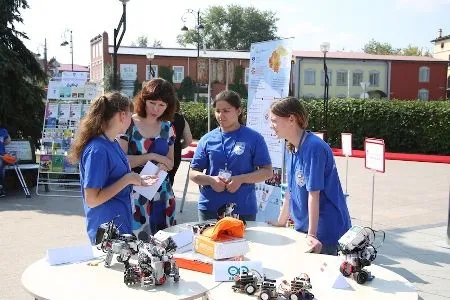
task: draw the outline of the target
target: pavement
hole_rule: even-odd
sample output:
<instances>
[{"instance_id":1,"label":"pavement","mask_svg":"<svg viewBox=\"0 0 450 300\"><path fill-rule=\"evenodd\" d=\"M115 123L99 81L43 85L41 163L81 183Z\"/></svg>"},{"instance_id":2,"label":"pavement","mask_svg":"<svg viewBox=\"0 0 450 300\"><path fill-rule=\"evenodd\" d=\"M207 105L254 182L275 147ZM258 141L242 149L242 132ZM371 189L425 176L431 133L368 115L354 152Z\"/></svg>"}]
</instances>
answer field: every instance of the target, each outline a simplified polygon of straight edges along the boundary
<instances>
[{"instance_id":1,"label":"pavement","mask_svg":"<svg viewBox=\"0 0 450 300\"><path fill-rule=\"evenodd\" d=\"M364 168L364 160L360 158L348 158L348 176L346 176L347 158L337 157L336 162L344 189L346 184L349 195L348 202L353 224L370 225L373 179L375 179L373 219L374 229L386 231L386 241L379 251L375 263L401 275L411 282L419 292L420 299L435 300L450 299L450 249L438 246L439 243L448 245L447 235L450 195L450 164L442 164L396 161L386 161L386 173L374 173ZM27 266L44 256L48 248L84 244L88 242L85 227L81 198L37 196L33 188L31 199L25 198L22 191L11 191L6 198L0 198L0 299L29 299L33 298L21 287L21 275ZM192 182L189 186L183 213L178 213L178 223L197 220L197 206L198 188ZM176 176L174 190L180 206L187 171L188 163L183 162ZM15 176L12 172L7 176Z\"/></svg>"}]
</instances>

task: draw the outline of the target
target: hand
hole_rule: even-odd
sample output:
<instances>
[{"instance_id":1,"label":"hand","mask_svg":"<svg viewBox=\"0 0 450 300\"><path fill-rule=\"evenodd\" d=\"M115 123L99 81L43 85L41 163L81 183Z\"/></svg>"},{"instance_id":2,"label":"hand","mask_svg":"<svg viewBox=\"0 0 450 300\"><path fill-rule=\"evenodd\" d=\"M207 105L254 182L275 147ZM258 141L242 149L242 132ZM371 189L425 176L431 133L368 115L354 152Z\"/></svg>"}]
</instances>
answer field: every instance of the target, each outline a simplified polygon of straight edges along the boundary
<instances>
[{"instance_id":1,"label":"hand","mask_svg":"<svg viewBox=\"0 0 450 300\"><path fill-rule=\"evenodd\" d=\"M150 186L154 184L158 181L159 177L156 175L144 175L140 176L141 180L140 185L143 186Z\"/></svg>"},{"instance_id":2,"label":"hand","mask_svg":"<svg viewBox=\"0 0 450 300\"><path fill-rule=\"evenodd\" d=\"M169 168L166 164L162 163L158 163L157 165L159 169L167 172L171 170L171 168Z\"/></svg>"},{"instance_id":3,"label":"hand","mask_svg":"<svg viewBox=\"0 0 450 300\"><path fill-rule=\"evenodd\" d=\"M166 156L161 155L154 153L148 153L147 155L147 159L151 161L155 161L157 162L165 165L167 170L168 171L172 170L173 166L173 161Z\"/></svg>"},{"instance_id":4,"label":"hand","mask_svg":"<svg viewBox=\"0 0 450 300\"><path fill-rule=\"evenodd\" d=\"M210 185L213 190L217 192L222 192L224 191L226 187L226 183L224 182L223 178L222 178L218 176L211 176L212 182Z\"/></svg>"},{"instance_id":5,"label":"hand","mask_svg":"<svg viewBox=\"0 0 450 300\"><path fill-rule=\"evenodd\" d=\"M226 189L231 193L235 193L240 187L242 183L241 179L240 178L236 176L232 176L229 182L227 183L226 184Z\"/></svg>"},{"instance_id":6,"label":"hand","mask_svg":"<svg viewBox=\"0 0 450 300\"><path fill-rule=\"evenodd\" d=\"M307 245L311 247L311 251L312 253L316 253L321 254L322 244L317 238L310 235L307 235Z\"/></svg>"}]
</instances>

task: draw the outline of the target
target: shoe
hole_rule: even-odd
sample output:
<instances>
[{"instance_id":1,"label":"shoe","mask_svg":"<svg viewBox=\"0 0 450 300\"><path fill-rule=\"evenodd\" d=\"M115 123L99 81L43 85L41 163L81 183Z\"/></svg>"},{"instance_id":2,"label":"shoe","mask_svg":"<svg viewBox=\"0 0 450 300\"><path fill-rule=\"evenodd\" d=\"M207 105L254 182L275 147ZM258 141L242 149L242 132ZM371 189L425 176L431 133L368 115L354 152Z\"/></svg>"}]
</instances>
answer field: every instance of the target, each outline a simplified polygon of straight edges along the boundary
<instances>
[{"instance_id":1,"label":"shoe","mask_svg":"<svg viewBox=\"0 0 450 300\"><path fill-rule=\"evenodd\" d=\"M0 190L0 198L5 197L6 197L6 195L4 191L5 190Z\"/></svg>"}]
</instances>

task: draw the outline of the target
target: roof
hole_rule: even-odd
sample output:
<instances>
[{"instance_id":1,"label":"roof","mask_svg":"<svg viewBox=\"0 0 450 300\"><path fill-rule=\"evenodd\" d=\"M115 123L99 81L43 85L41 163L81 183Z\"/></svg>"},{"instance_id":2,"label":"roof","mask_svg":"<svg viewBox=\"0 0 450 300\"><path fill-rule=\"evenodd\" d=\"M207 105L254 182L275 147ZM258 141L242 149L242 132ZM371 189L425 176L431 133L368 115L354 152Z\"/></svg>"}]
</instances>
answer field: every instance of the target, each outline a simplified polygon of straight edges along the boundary
<instances>
[{"instance_id":1,"label":"roof","mask_svg":"<svg viewBox=\"0 0 450 300\"><path fill-rule=\"evenodd\" d=\"M450 35L446 35L448 36L442 36L435 39L430 42L437 42L445 40L450 39Z\"/></svg>"},{"instance_id":2,"label":"roof","mask_svg":"<svg viewBox=\"0 0 450 300\"><path fill-rule=\"evenodd\" d=\"M88 67L74 64L73 67L73 71L80 72L89 72L89 68ZM61 72L64 71L72 71L72 65L70 64L59 64L58 70Z\"/></svg>"},{"instance_id":3,"label":"roof","mask_svg":"<svg viewBox=\"0 0 450 300\"><path fill-rule=\"evenodd\" d=\"M160 48L142 47L120 46L118 50L118 54L127 55L141 55L146 56L148 52L153 52L155 56L185 57L197 57L197 48L193 49L187 48ZM205 58L211 58L234 59L250 59L250 51L239 51L217 50L208 50L204 51L200 48L200 57ZM113 47L111 44L109 47L109 53L113 54Z\"/></svg>"},{"instance_id":4,"label":"roof","mask_svg":"<svg viewBox=\"0 0 450 300\"><path fill-rule=\"evenodd\" d=\"M327 58L336 59L364 60L370 60L393 61L410 61L431 62L435 62L448 63L448 61L425 56L412 56L390 55L377 55L359 52L327 52ZM293 56L302 58L323 58L323 52L319 51L297 51L293 50Z\"/></svg>"}]
</instances>

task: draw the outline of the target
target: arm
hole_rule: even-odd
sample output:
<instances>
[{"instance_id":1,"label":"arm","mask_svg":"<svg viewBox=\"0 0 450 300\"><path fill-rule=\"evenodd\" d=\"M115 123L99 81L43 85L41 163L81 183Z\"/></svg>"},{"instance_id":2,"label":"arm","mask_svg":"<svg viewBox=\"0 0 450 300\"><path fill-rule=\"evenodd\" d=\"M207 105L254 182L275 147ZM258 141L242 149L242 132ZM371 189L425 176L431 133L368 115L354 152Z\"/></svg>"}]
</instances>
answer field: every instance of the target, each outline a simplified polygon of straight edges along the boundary
<instances>
[{"instance_id":1,"label":"arm","mask_svg":"<svg viewBox=\"0 0 450 300\"><path fill-rule=\"evenodd\" d=\"M308 198L308 215L309 219L308 236L308 242L313 248L313 252L317 253L321 253L322 244L317 238L317 232L319 216L320 198L320 191L310 191Z\"/></svg>"},{"instance_id":2,"label":"arm","mask_svg":"<svg viewBox=\"0 0 450 300\"><path fill-rule=\"evenodd\" d=\"M102 189L96 188L85 188L84 190L85 200L89 208L93 208L100 205L104 203L113 197L117 194L128 185L132 183L132 174L139 175L135 173L128 173L122 177L114 183Z\"/></svg>"},{"instance_id":3,"label":"arm","mask_svg":"<svg viewBox=\"0 0 450 300\"><path fill-rule=\"evenodd\" d=\"M230 181L227 185L227 190L232 193L236 192L242 184L247 183L247 184L251 184L255 183L262 182L272 177L272 166L270 165L265 165L267 166L262 166L257 168L255 171L248 173L235 176L232 176Z\"/></svg>"},{"instance_id":4,"label":"arm","mask_svg":"<svg viewBox=\"0 0 450 300\"><path fill-rule=\"evenodd\" d=\"M219 177L217 176L213 176L205 175L201 170L197 169L191 168L189 175L190 180L191 180L199 185L204 186L208 186L208 185L212 187L214 191L219 192L223 192L225 189L226 185L224 181Z\"/></svg>"},{"instance_id":5,"label":"arm","mask_svg":"<svg viewBox=\"0 0 450 300\"><path fill-rule=\"evenodd\" d=\"M145 165L148 161L155 161L158 163L162 163L166 165L171 169L173 166L173 149L172 151L172 158L171 160L167 157L154 153L147 153L139 155L127 155L127 157L130 163L131 168L135 168L136 167ZM125 140L121 138L117 139L121 147L125 153L128 153L128 141ZM170 148L169 151L170 153Z\"/></svg>"},{"instance_id":6,"label":"arm","mask_svg":"<svg viewBox=\"0 0 450 300\"><path fill-rule=\"evenodd\" d=\"M158 165L162 170L169 171L173 168L174 162L174 146L173 144L169 146L169 151L167 155L168 156L162 156L157 154L153 154L159 156L159 158L157 159L154 160L158 162Z\"/></svg>"},{"instance_id":7,"label":"arm","mask_svg":"<svg viewBox=\"0 0 450 300\"><path fill-rule=\"evenodd\" d=\"M286 192L284 197L284 201L282 206L280 212L277 222L275 222L269 221L268 223L274 226L285 227L289 218L290 197L290 193L288 192Z\"/></svg>"},{"instance_id":8,"label":"arm","mask_svg":"<svg viewBox=\"0 0 450 300\"><path fill-rule=\"evenodd\" d=\"M185 124L183 132L183 140L181 144L182 149L183 149L189 146L192 142L193 138L192 139L192 135L188 122L185 120L184 119Z\"/></svg>"}]
</instances>

